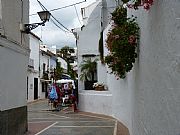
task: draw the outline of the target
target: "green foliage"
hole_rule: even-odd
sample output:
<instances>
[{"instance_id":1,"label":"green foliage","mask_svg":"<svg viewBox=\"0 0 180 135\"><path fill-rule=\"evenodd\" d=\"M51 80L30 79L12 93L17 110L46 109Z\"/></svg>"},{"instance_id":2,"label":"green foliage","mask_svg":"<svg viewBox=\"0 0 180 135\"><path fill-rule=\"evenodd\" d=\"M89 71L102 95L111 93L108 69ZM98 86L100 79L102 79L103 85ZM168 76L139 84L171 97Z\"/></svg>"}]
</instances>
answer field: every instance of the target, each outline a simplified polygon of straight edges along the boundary
<instances>
[{"instance_id":1,"label":"green foliage","mask_svg":"<svg viewBox=\"0 0 180 135\"><path fill-rule=\"evenodd\" d=\"M71 55L72 52L73 54L74 50L73 48L68 46L65 46L63 47L59 50L56 52L59 54L67 61L67 60Z\"/></svg>"},{"instance_id":2,"label":"green foliage","mask_svg":"<svg viewBox=\"0 0 180 135\"><path fill-rule=\"evenodd\" d=\"M135 17L127 18L127 10L121 6L120 5L112 14L112 19L114 20L114 24L112 29L113 30L109 31L108 36L106 41L108 50L109 50L109 54L105 57L105 63L107 63L108 67L112 69L112 73L121 78L125 78L127 72L131 71L131 70L133 67L133 63L135 62L135 58L137 57L136 49L138 44L139 36L139 29L138 25L135 21Z\"/></svg>"},{"instance_id":3,"label":"green foliage","mask_svg":"<svg viewBox=\"0 0 180 135\"><path fill-rule=\"evenodd\" d=\"M63 68L61 67L61 63L56 60L56 68L54 74L54 78L55 80L59 80L63 72Z\"/></svg>"},{"instance_id":4,"label":"green foliage","mask_svg":"<svg viewBox=\"0 0 180 135\"><path fill-rule=\"evenodd\" d=\"M94 81L94 73L96 72L97 66L97 59L93 60L93 62L90 58L86 60L83 60L83 61L80 66L81 70L80 80L85 80L85 81L89 80Z\"/></svg>"},{"instance_id":5,"label":"green foliage","mask_svg":"<svg viewBox=\"0 0 180 135\"><path fill-rule=\"evenodd\" d=\"M77 75L77 74L74 70L73 72L73 68L70 64L70 63L73 59L74 62L74 59L71 55L71 53L74 53L74 48L67 46L62 47L60 50L59 49L57 53L60 54L67 63L67 72L71 77L72 79L76 79Z\"/></svg>"},{"instance_id":6,"label":"green foliage","mask_svg":"<svg viewBox=\"0 0 180 135\"><path fill-rule=\"evenodd\" d=\"M76 70L75 72L73 69L73 68L69 63L68 61L67 65L68 63L67 67L68 65L67 73L68 71L68 75L70 75L73 80L75 80L77 76Z\"/></svg>"},{"instance_id":7,"label":"green foliage","mask_svg":"<svg viewBox=\"0 0 180 135\"><path fill-rule=\"evenodd\" d=\"M42 78L46 80L49 80L48 73L43 73L43 74Z\"/></svg>"}]
</instances>

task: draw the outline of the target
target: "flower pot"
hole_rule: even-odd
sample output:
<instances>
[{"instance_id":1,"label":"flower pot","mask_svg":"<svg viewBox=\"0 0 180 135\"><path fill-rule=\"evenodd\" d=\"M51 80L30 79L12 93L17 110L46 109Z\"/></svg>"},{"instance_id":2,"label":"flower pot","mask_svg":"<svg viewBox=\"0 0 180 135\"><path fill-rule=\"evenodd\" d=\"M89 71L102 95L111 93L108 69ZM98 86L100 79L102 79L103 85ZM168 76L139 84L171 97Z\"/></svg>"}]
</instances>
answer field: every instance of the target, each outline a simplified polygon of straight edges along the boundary
<instances>
[{"instance_id":1,"label":"flower pot","mask_svg":"<svg viewBox=\"0 0 180 135\"><path fill-rule=\"evenodd\" d=\"M96 89L94 90L99 91L104 91L104 86L99 86L94 88Z\"/></svg>"}]
</instances>

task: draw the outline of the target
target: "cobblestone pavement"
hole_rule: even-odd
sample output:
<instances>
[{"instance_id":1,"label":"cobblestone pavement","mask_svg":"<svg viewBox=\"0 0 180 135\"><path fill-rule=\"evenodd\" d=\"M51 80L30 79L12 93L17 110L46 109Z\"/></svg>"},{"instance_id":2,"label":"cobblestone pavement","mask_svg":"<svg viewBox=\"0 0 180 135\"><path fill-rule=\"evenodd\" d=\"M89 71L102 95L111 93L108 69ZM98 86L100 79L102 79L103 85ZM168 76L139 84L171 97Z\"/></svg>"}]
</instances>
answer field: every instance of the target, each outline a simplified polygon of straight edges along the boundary
<instances>
[{"instance_id":1,"label":"cobblestone pavement","mask_svg":"<svg viewBox=\"0 0 180 135\"><path fill-rule=\"evenodd\" d=\"M48 101L46 100L38 100L40 101L33 102L28 104L28 131L26 135L116 135L117 127L117 121L111 117L107 116L94 114L90 113L80 112L72 112L70 107L62 111L56 112L58 111L50 111L51 107L52 106L48 105Z\"/></svg>"}]
</instances>

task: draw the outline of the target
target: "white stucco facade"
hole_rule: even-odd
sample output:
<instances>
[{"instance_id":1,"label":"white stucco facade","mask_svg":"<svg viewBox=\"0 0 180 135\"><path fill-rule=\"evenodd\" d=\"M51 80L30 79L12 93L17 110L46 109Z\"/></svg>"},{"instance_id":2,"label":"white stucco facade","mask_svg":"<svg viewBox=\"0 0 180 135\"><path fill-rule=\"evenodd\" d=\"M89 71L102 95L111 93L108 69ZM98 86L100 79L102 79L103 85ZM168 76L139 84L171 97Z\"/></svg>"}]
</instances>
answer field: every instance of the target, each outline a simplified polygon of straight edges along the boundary
<instances>
[{"instance_id":1,"label":"white stucco facade","mask_svg":"<svg viewBox=\"0 0 180 135\"><path fill-rule=\"evenodd\" d=\"M83 30L79 32L78 49L78 68L83 60L83 55L90 54L95 55L93 56L98 56L99 54L98 49L98 45L100 36L101 28L101 9L102 5L101 1L97 1L97 2L92 4L92 5L85 8L84 8L86 12L88 11L91 12L87 9L91 9L93 10L89 17L87 18L86 19L88 23L87 24L83 29ZM85 89L84 88L84 81L83 83L80 79L78 83L78 88L81 90ZM78 70L78 77L81 74L80 67ZM96 7L93 6L96 5ZM91 58L94 59L96 58ZM89 13L85 13L87 14Z\"/></svg>"},{"instance_id":2,"label":"white stucco facade","mask_svg":"<svg viewBox=\"0 0 180 135\"><path fill-rule=\"evenodd\" d=\"M180 99L180 74L179 69L180 61L179 56L180 45L179 47L180 39L180 20L178 19L180 16L180 12L179 8L180 4L178 0L168 1L158 0L160 1L155 1L149 12L144 11L132 12L138 17L138 21L141 28L140 47L139 59L135 68L135 72L136 78L134 88L134 98L133 104L134 108L133 119L132 126L133 124L132 133L136 135L146 134L151 135L176 135L180 134L180 117L179 113L180 109L179 103Z\"/></svg>"},{"instance_id":3,"label":"white stucco facade","mask_svg":"<svg viewBox=\"0 0 180 135\"><path fill-rule=\"evenodd\" d=\"M85 17L85 26L82 31L78 32L79 36L78 45L78 66L81 66L80 65L83 60L83 55L93 55L96 57L92 57L92 60L97 58L99 59L97 63L97 81L100 82L107 84L107 70L105 65L101 64L99 57L99 50L98 50L100 35L101 31L106 28L107 24L108 23L110 18L108 17L110 13L106 14L104 13L107 13L107 10L111 11L112 9L113 8L108 9L107 6L111 7L115 6L115 2L112 2L106 3L106 1L96 1L96 2L85 8L83 8L86 15L90 15ZM112 93L109 88L107 91L104 91L84 90L84 82L80 80L78 80L79 96L79 109L84 111L97 113L101 114L112 115L113 111L112 110ZM78 72L79 77L81 73L81 72L79 67ZM101 27L101 21L103 21L103 25Z\"/></svg>"},{"instance_id":4,"label":"white stucco facade","mask_svg":"<svg viewBox=\"0 0 180 135\"><path fill-rule=\"evenodd\" d=\"M155 2L148 12L140 8L138 11L128 10L128 15L133 14L138 17L138 21L140 28L140 33L141 33L138 57L132 71L128 73L125 79L116 80L115 75L106 74L107 78L106 80L111 97L106 105L108 107L113 110L108 112L103 107L101 103L103 99L95 92L88 92L84 91L80 92L80 110L100 113L104 113L102 110L104 109L106 114L110 113L110 115L116 118L128 128L131 135L180 135L180 114L179 116L180 109L179 105L180 95L180 85L179 68L180 62L179 58L180 28L180 12L179 8L180 4L177 0L171 1L166 1L160 0ZM80 40L88 41L87 37L95 37L89 35L95 35L95 33L91 33L91 31L87 31L88 23L85 28L84 37L80 36ZM104 38L108 30L108 26L104 31ZM99 33L99 31L95 26L93 31ZM84 49L89 46L87 41ZM94 17L93 12L96 12L96 9L90 14ZM89 49L86 53L92 53ZM98 108L95 102L99 104ZM83 43L79 40L79 44ZM107 103L107 101L103 101L103 103ZM105 54L108 52L105 49ZM81 48L77 48L82 51ZM98 43L95 38L94 40ZM93 29L91 26L90 29Z\"/></svg>"},{"instance_id":5,"label":"white stucco facade","mask_svg":"<svg viewBox=\"0 0 180 135\"><path fill-rule=\"evenodd\" d=\"M1 0L1 21L0 20L2 28L1 26L0 47L0 77L1 75L0 84L0 111L8 110L14 108L16 108L27 105L26 98L26 84L27 70L27 66L29 54L29 39L27 35L20 32L19 25L20 22L24 23L22 22L28 21L28 9L29 3L28 5L28 0L26 1L20 2L16 0L13 1L9 0ZM14 10L9 10L9 8L14 8Z\"/></svg>"},{"instance_id":6,"label":"white stucco facade","mask_svg":"<svg viewBox=\"0 0 180 135\"><path fill-rule=\"evenodd\" d=\"M29 23L29 0L25 0L21 1L17 0L0 0L0 64L0 121L0 135L20 134L24 134L27 130L27 76L28 60L30 51L29 46L29 36L26 34L20 31L20 24Z\"/></svg>"},{"instance_id":7,"label":"white stucco facade","mask_svg":"<svg viewBox=\"0 0 180 135\"><path fill-rule=\"evenodd\" d=\"M1 111L22 106L26 106L26 79L27 71L28 55L28 51L23 49L19 46L18 45L6 40L1 38L0 41L0 59L1 63L0 70L1 77L0 82L0 104L1 102L0 109Z\"/></svg>"},{"instance_id":8,"label":"white stucco facade","mask_svg":"<svg viewBox=\"0 0 180 135\"><path fill-rule=\"evenodd\" d=\"M28 98L27 97L28 101L29 102L34 101L35 99L34 95L35 93L34 87L35 85L34 78L37 78L38 80L37 84L38 82L37 90L38 95L41 95L40 91L41 93L39 86L40 88L40 74L39 70L40 62L40 44L42 44L42 42L39 37L38 38L35 34L31 33L30 36L30 55L29 60L33 62L29 63L28 70L28 81L27 79L28 83L27 82L28 86L28 88L27 86L28 92L27 94Z\"/></svg>"},{"instance_id":9,"label":"white stucco facade","mask_svg":"<svg viewBox=\"0 0 180 135\"><path fill-rule=\"evenodd\" d=\"M46 95L45 96L46 92L41 89L43 89L42 86L43 88L42 84L43 86L42 82L48 83L48 81L49 80L50 83L51 81L49 79L50 77L49 70L50 72L50 66L49 68L50 64L50 54L49 54L45 51L41 50L40 53L40 83L39 90L40 88L39 93L39 97L38 95L39 99L44 99ZM48 74L48 78L48 80L47 80L43 78L43 74L45 73ZM46 86L45 85L44 89L48 88ZM43 64L45 66L43 70Z\"/></svg>"}]
</instances>

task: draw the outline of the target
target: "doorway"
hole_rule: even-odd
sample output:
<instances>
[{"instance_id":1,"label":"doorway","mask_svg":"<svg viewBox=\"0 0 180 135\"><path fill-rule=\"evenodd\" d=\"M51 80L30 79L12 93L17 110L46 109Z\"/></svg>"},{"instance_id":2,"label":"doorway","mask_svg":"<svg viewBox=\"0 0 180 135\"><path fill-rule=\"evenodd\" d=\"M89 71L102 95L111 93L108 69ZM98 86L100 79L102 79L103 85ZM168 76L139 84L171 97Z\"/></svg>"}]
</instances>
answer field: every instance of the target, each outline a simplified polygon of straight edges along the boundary
<instances>
[{"instance_id":1,"label":"doorway","mask_svg":"<svg viewBox=\"0 0 180 135\"><path fill-rule=\"evenodd\" d=\"M38 99L38 78L34 78L34 100Z\"/></svg>"}]
</instances>

